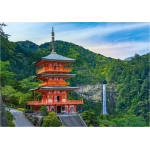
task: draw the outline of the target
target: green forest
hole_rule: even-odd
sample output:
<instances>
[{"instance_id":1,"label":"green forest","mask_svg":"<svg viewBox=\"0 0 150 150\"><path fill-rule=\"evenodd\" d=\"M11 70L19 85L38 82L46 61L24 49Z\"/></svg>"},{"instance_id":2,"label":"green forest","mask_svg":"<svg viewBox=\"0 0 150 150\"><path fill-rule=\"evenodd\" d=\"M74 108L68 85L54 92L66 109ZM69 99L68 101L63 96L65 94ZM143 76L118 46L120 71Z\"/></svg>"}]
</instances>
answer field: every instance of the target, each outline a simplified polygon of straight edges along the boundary
<instances>
[{"instance_id":1,"label":"green forest","mask_svg":"<svg viewBox=\"0 0 150 150\"><path fill-rule=\"evenodd\" d=\"M93 53L93 52L78 45L77 45L63 41L55 41L55 49L58 54L68 57L77 59L72 65L73 70L72 73L76 74L75 78L72 78L68 80L71 86L83 85L89 84L93 85L97 83L112 83L116 85L117 97L115 102L108 101L108 115L102 115L102 101L94 102L88 99L84 99L84 105L77 107L78 111L82 113L82 118L84 119L88 126L108 127L125 126L149 126L150 124L149 117L150 119L150 114L149 110L150 106L149 101L149 87L150 83L149 76L149 67L150 53L141 56L137 54L129 60L123 60L106 57L100 54ZM11 107L18 108L26 108L26 102L33 99L33 94L29 89L38 87L39 81L34 79L36 75L35 66L32 64L41 58L51 53L51 42L44 43L39 46L34 43L30 41L11 42L5 38L1 36L0 46L1 48L0 69L1 92L4 103ZM69 99L81 99L81 97L74 92L69 95ZM37 99L39 99L41 95L37 95Z\"/></svg>"}]
</instances>

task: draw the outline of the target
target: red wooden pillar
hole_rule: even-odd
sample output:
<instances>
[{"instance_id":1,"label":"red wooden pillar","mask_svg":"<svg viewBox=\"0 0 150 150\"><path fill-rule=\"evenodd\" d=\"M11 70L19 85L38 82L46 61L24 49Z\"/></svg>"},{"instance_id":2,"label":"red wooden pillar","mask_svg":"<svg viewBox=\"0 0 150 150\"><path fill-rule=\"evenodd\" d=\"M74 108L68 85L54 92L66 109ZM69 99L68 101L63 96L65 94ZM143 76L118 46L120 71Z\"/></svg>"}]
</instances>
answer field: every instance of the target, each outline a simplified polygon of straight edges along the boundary
<instances>
[{"instance_id":1,"label":"red wooden pillar","mask_svg":"<svg viewBox=\"0 0 150 150\"><path fill-rule=\"evenodd\" d=\"M70 105L68 105L68 113L70 113Z\"/></svg>"},{"instance_id":2,"label":"red wooden pillar","mask_svg":"<svg viewBox=\"0 0 150 150\"><path fill-rule=\"evenodd\" d=\"M74 112L76 112L76 105L74 105Z\"/></svg>"},{"instance_id":3,"label":"red wooden pillar","mask_svg":"<svg viewBox=\"0 0 150 150\"><path fill-rule=\"evenodd\" d=\"M55 113L57 113L57 105L55 105Z\"/></svg>"}]
</instances>

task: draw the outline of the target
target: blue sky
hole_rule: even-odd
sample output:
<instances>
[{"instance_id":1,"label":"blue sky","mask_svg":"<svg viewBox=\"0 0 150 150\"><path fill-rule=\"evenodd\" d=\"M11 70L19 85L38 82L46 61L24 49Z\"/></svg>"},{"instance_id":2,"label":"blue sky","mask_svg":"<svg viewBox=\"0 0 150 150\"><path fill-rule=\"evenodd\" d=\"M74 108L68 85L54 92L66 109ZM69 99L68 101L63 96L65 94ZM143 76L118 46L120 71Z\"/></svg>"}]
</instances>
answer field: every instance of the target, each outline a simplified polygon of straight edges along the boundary
<instances>
[{"instance_id":1,"label":"blue sky","mask_svg":"<svg viewBox=\"0 0 150 150\"><path fill-rule=\"evenodd\" d=\"M51 33L52 27L54 27L55 35L55 40L60 40L74 43L92 51L103 55L109 57L123 59L132 56L136 53L141 55L149 52L149 43L150 39L149 26L150 24L146 22L133 22L135 23L127 22L5 22L8 26L3 28L6 33L12 36L8 39L13 42L29 40L39 45L51 41Z\"/></svg>"}]
</instances>

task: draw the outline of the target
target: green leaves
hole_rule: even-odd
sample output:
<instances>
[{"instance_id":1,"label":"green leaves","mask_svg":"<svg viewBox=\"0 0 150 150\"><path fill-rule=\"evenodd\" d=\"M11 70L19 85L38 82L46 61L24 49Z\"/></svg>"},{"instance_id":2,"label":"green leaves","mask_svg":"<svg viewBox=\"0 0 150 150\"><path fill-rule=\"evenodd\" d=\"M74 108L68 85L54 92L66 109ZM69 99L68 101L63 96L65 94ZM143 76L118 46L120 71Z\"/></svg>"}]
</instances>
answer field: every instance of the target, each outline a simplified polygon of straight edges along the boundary
<instances>
[{"instance_id":1,"label":"green leaves","mask_svg":"<svg viewBox=\"0 0 150 150\"><path fill-rule=\"evenodd\" d=\"M90 125L96 125L97 123L97 117L94 111L90 109L91 110L87 110L82 113L82 117L87 125L89 126Z\"/></svg>"},{"instance_id":2,"label":"green leaves","mask_svg":"<svg viewBox=\"0 0 150 150\"><path fill-rule=\"evenodd\" d=\"M117 59L108 58L99 54L96 54L80 46L75 44L62 41L55 41L55 49L58 54L68 57L74 58L77 60L72 64L73 69L72 73L77 74L75 78L67 79L71 84L71 86L101 83L114 83L117 87L117 93L115 88L112 92L109 93L108 101L108 108L109 114L118 114L125 113L134 114L137 116L141 116L145 118L148 125L149 121L148 115L149 111L149 86L150 82L149 77L149 57L150 53L141 56L137 54L129 61L125 61ZM47 42L39 46L29 41L14 43L16 42L11 42L2 37L1 40L1 55L0 66L1 70L0 73L2 89L2 93L6 98L6 100L14 105L24 107L26 103L26 101L32 99L33 95L29 90L38 87L38 82L33 80L35 73L35 67L32 63L47 55L51 52L51 43ZM82 110L93 109L98 116L101 110L102 103L98 104L94 104L84 99L85 104L81 106L84 109ZM117 99L113 94L114 90L118 95ZM104 126L109 123L101 122L102 126ZM90 121L87 116L87 123L91 125ZM69 96L70 100L74 96ZM40 99L40 95L38 95L38 99ZM92 122L95 123L95 121Z\"/></svg>"},{"instance_id":3,"label":"green leaves","mask_svg":"<svg viewBox=\"0 0 150 150\"><path fill-rule=\"evenodd\" d=\"M62 126L61 122L60 121L57 117L56 113L54 112L50 112L47 117L44 118L43 122L42 127L58 127Z\"/></svg>"},{"instance_id":4,"label":"green leaves","mask_svg":"<svg viewBox=\"0 0 150 150\"><path fill-rule=\"evenodd\" d=\"M9 111L5 110L6 115L8 120L8 123L10 127L15 127L15 124L12 122L15 118L14 117Z\"/></svg>"},{"instance_id":5,"label":"green leaves","mask_svg":"<svg viewBox=\"0 0 150 150\"><path fill-rule=\"evenodd\" d=\"M20 81L19 82L21 89L23 92L27 92L31 89L37 88L39 85L39 83L34 81L35 80L33 80L35 76L29 76L29 77L24 79Z\"/></svg>"},{"instance_id":6,"label":"green leaves","mask_svg":"<svg viewBox=\"0 0 150 150\"><path fill-rule=\"evenodd\" d=\"M17 82L17 86L11 82L10 83L14 86L8 85L6 85L2 87L2 96L6 98L6 103L13 105L23 107L23 109L26 105L28 100L29 100L33 99L33 95L31 91L30 90L29 92L30 88L35 88L39 85L37 84L39 83L33 82L33 77L29 77L29 78Z\"/></svg>"},{"instance_id":7,"label":"green leaves","mask_svg":"<svg viewBox=\"0 0 150 150\"><path fill-rule=\"evenodd\" d=\"M7 114L7 119L11 121L13 121L15 118L14 117L9 111L5 110L6 116Z\"/></svg>"},{"instance_id":8,"label":"green leaves","mask_svg":"<svg viewBox=\"0 0 150 150\"><path fill-rule=\"evenodd\" d=\"M42 107L41 105L40 112L42 116L47 116L48 114L47 106L43 105Z\"/></svg>"},{"instance_id":9,"label":"green leaves","mask_svg":"<svg viewBox=\"0 0 150 150\"><path fill-rule=\"evenodd\" d=\"M143 118L140 116L136 117L138 116L132 115L124 115L123 118L121 118L111 119L113 120L111 121L116 123L118 127L142 127L146 126L146 122L145 122L144 118Z\"/></svg>"},{"instance_id":10,"label":"green leaves","mask_svg":"<svg viewBox=\"0 0 150 150\"><path fill-rule=\"evenodd\" d=\"M0 78L1 84L2 86L6 84L9 84L10 80L12 80L15 75L14 73L9 71L10 67L10 65L9 61L5 61L5 62L0 60Z\"/></svg>"}]
</instances>

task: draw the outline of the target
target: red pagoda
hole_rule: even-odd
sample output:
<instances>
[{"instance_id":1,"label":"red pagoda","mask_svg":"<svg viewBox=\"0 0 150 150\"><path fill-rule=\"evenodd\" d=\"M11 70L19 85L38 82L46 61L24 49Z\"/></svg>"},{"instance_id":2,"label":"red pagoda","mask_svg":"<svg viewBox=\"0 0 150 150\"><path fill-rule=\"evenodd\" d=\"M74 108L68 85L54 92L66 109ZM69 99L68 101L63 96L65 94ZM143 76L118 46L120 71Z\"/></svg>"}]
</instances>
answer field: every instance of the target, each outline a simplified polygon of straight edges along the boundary
<instances>
[{"instance_id":1,"label":"red pagoda","mask_svg":"<svg viewBox=\"0 0 150 150\"><path fill-rule=\"evenodd\" d=\"M43 81L39 86L39 88L35 89L31 89L34 93L34 101L29 101L28 100L27 105L32 106L34 111L38 112L42 105L46 105L49 112L53 111L57 113L67 113L76 112L76 105L83 104L83 100L68 100L67 97L68 92L79 89L77 88L79 87L74 87L68 86L69 82L64 81L67 79L75 76L75 74L69 74L72 70L69 66L76 60L74 59L65 57L60 55L55 52L54 47L54 31L52 27L52 50L51 54L45 57L42 57L41 59L34 63L37 66L36 71L38 75L38 76L35 78ZM41 94L41 100L36 100L35 96L36 92L42 93Z\"/></svg>"}]
</instances>

